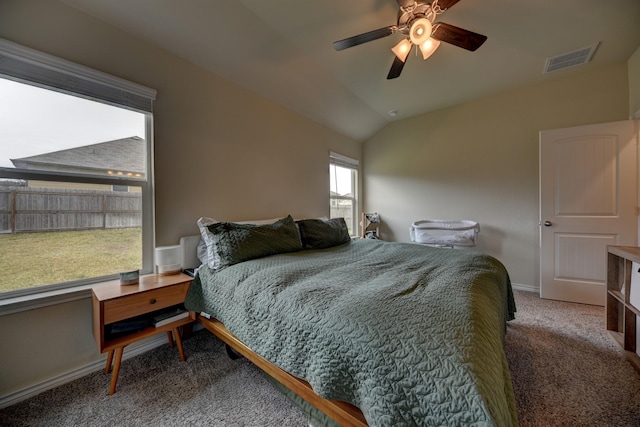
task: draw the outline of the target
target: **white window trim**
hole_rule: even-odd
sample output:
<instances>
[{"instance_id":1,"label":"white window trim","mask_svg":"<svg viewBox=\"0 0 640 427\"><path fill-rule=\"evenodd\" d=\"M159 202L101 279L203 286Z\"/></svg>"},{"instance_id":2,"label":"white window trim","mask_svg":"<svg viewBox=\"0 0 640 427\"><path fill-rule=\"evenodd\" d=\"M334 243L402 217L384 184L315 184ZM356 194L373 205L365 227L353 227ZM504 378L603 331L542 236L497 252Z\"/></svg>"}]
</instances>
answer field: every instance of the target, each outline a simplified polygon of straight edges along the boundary
<instances>
[{"instance_id":1,"label":"white window trim","mask_svg":"<svg viewBox=\"0 0 640 427\"><path fill-rule=\"evenodd\" d=\"M0 76L11 80L90 99L98 100L115 106L145 113L152 113L153 102L156 98L156 90L32 49L4 39L0 38ZM35 176L49 180L86 181L110 181L118 184L143 186L142 199L143 208L142 229L142 243L143 251L141 274L153 272L155 237L153 138L153 115L147 114L145 123L147 144L146 159L148 168L146 180L101 178L76 174L48 173L8 168L1 168L4 176L11 175L18 177ZM88 297L91 286L100 281L115 279L117 274L88 280L67 282L63 284L46 285L20 290L4 292L0 302L0 315L12 313Z\"/></svg>"},{"instance_id":2,"label":"white window trim","mask_svg":"<svg viewBox=\"0 0 640 427\"><path fill-rule=\"evenodd\" d=\"M83 299L91 299L91 288L96 284L94 283L50 291L44 291L39 293L12 297L6 299L0 300L0 317L2 316L40 308Z\"/></svg>"},{"instance_id":3,"label":"white window trim","mask_svg":"<svg viewBox=\"0 0 640 427\"><path fill-rule=\"evenodd\" d=\"M75 95L84 95L88 97L94 97L104 102L121 107L126 107L137 111L152 112L152 104L155 99L158 91L100 71L92 69L16 43L0 38L0 74L8 78L18 81L23 81L43 87Z\"/></svg>"},{"instance_id":4,"label":"white window trim","mask_svg":"<svg viewBox=\"0 0 640 427\"><path fill-rule=\"evenodd\" d=\"M331 164L335 164L340 166L357 170L359 169L359 161L357 160L332 151L330 151L329 154Z\"/></svg>"}]
</instances>

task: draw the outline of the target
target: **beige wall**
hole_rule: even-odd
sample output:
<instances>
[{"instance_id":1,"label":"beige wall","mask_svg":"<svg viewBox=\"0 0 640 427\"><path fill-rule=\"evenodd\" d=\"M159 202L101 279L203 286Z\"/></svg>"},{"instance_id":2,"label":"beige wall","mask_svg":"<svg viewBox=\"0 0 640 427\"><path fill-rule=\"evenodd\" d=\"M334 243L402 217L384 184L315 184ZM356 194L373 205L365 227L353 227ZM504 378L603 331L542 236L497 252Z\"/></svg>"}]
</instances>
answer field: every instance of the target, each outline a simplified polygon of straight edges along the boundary
<instances>
[{"instance_id":1,"label":"beige wall","mask_svg":"<svg viewBox=\"0 0 640 427\"><path fill-rule=\"evenodd\" d=\"M329 149L359 160L362 145L195 66L55 1L1 0L0 5L0 37L156 89L158 93L154 109L156 200L156 239L158 245L176 244L181 235L198 233L195 223L200 216L210 216L220 219L247 219L270 218L290 213L297 217L329 215L328 160ZM0 354L0 399L50 378L65 375L99 359L90 331L90 300L86 297L80 300L25 312L0 316L0 334L3 338Z\"/></svg>"},{"instance_id":2,"label":"beige wall","mask_svg":"<svg viewBox=\"0 0 640 427\"><path fill-rule=\"evenodd\" d=\"M519 89L393 123L364 144L363 155L365 210L380 212L382 221L381 237L392 240L409 241L408 229L415 219L469 219L479 221L481 228L476 249L493 255L505 264L515 284L537 287L539 282L538 225L538 135L541 130L628 119L627 62L558 76L542 84Z\"/></svg>"},{"instance_id":3,"label":"beige wall","mask_svg":"<svg viewBox=\"0 0 640 427\"><path fill-rule=\"evenodd\" d=\"M63 5L53 1L3 0L0 4L0 37L7 39L158 90L154 113L157 241L158 245L175 244L181 235L198 232L194 222L202 215L223 219L269 218L290 213L295 216L328 215L328 151L333 150L354 158L360 159L360 144L195 66Z\"/></svg>"},{"instance_id":4,"label":"beige wall","mask_svg":"<svg viewBox=\"0 0 640 427\"><path fill-rule=\"evenodd\" d=\"M11 393L19 393L39 383L46 383L59 376L74 375L74 371L84 372L82 368L101 359L92 335L91 322L91 298L77 300L26 311L0 316L0 335L2 339L0 355L0 399L12 398ZM107 392L109 376L105 376L105 393Z\"/></svg>"},{"instance_id":5,"label":"beige wall","mask_svg":"<svg viewBox=\"0 0 640 427\"><path fill-rule=\"evenodd\" d=\"M631 57L628 62L628 71L629 93L629 113L630 117L634 117L640 119L640 46Z\"/></svg>"}]
</instances>

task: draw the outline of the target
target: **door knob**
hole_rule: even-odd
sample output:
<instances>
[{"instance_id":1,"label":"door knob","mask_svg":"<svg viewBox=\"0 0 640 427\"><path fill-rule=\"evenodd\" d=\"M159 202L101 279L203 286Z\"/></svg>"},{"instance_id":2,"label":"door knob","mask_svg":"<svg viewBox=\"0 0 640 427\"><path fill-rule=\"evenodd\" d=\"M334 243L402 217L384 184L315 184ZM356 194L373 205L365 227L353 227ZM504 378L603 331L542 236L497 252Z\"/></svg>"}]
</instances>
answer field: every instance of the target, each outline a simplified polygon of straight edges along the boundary
<instances>
[{"instance_id":1,"label":"door knob","mask_svg":"<svg viewBox=\"0 0 640 427\"><path fill-rule=\"evenodd\" d=\"M544 221L544 226L548 227L551 226L552 226L552 222L551 222L547 220L548 221Z\"/></svg>"}]
</instances>

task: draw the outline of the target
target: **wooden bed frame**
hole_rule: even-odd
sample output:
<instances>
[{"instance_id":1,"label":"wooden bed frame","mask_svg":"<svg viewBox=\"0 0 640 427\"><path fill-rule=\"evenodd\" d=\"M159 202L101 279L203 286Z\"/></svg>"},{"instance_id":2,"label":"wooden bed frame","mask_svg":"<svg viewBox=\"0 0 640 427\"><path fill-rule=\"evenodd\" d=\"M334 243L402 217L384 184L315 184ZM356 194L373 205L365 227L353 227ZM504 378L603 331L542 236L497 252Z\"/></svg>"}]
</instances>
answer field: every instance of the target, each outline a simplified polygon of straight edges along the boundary
<instances>
[{"instance_id":1,"label":"wooden bed frame","mask_svg":"<svg viewBox=\"0 0 640 427\"><path fill-rule=\"evenodd\" d=\"M362 413L357 407L342 401L324 399L316 394L307 382L288 373L254 352L228 330L223 323L213 318L209 319L198 314L196 320L205 328L211 332L236 352L243 356L277 381L295 393L310 404L342 426L364 427L368 425ZM197 247L201 236L185 236L180 239L180 244L182 251L182 269L198 267L200 263L197 257Z\"/></svg>"},{"instance_id":2,"label":"wooden bed frame","mask_svg":"<svg viewBox=\"0 0 640 427\"><path fill-rule=\"evenodd\" d=\"M278 367L254 352L230 332L226 328L223 323L213 318L208 319L198 314L197 321L235 351L243 356L276 380L342 426L351 426L364 427L368 425L362 413L357 407L342 401L324 399L316 394L307 382L292 375Z\"/></svg>"}]
</instances>

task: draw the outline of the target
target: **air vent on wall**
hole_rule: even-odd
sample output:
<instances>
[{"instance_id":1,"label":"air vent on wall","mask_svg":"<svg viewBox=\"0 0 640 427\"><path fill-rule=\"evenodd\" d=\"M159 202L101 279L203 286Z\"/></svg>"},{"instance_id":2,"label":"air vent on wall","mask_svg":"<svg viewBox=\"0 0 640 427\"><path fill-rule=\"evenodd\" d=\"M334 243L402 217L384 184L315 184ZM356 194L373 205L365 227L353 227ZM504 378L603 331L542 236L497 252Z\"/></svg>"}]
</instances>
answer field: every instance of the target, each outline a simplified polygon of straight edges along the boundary
<instances>
[{"instance_id":1,"label":"air vent on wall","mask_svg":"<svg viewBox=\"0 0 640 427\"><path fill-rule=\"evenodd\" d=\"M599 44L599 41L589 46L556 56L547 58L543 74L545 74L588 63L592 57Z\"/></svg>"}]
</instances>

